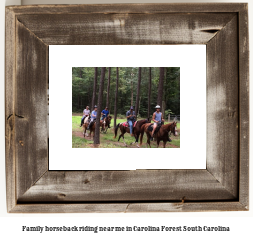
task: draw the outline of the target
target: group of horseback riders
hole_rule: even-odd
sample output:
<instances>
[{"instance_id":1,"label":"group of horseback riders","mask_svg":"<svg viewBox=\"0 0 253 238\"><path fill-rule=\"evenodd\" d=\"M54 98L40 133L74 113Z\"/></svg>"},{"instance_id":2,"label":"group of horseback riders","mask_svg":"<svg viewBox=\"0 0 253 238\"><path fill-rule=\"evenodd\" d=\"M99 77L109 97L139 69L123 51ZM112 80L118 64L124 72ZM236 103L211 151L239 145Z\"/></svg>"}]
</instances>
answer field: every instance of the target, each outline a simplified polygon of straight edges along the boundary
<instances>
[{"instance_id":1,"label":"group of horseback riders","mask_svg":"<svg viewBox=\"0 0 253 238\"><path fill-rule=\"evenodd\" d=\"M84 123L85 118L90 116L90 119L89 124L87 130L89 130L89 129L96 120L97 114L97 107L95 104L94 109L91 113L90 115L89 105L88 107L87 105L85 110L84 108L83 115L83 116L81 120L81 124L80 126L81 128ZM101 120L104 120L109 114L109 112L108 107L104 107L106 108L101 112ZM109 123L108 128L110 128L110 124Z\"/></svg>"},{"instance_id":2,"label":"group of horseback riders","mask_svg":"<svg viewBox=\"0 0 253 238\"><path fill-rule=\"evenodd\" d=\"M167 123L169 124L164 125L163 115L161 111L160 112L161 108L158 104L155 108L157 110L153 114L151 120L149 118L136 121L137 117L135 111L131 105L129 112L128 110L126 114L127 122L119 123L117 125L114 129L114 137L115 139L119 128L121 133L118 138L118 142L122 137L125 147L127 145L124 139L124 133L130 133L130 135L135 137L135 141L131 144L136 144L139 148L138 141L140 135L140 144L142 146L143 136L145 132L147 136L147 144L151 148L150 142L155 136L158 148L160 141L163 141L163 146L165 149L167 141L171 142L170 133L177 137L177 127L176 129L177 122ZM152 119L154 123L150 123Z\"/></svg>"},{"instance_id":3,"label":"group of horseback riders","mask_svg":"<svg viewBox=\"0 0 253 238\"><path fill-rule=\"evenodd\" d=\"M152 118L153 122L154 121L152 134L151 136L151 140L153 140L154 133L157 127L158 126L162 125L164 122L163 116L161 112L160 113L160 108L162 108L158 105L154 108L157 110L153 113ZM133 134L133 126L136 120L136 115L134 110L133 112L133 106L131 106L129 111L127 111L126 115L128 124L130 129L130 132L131 136L135 136Z\"/></svg>"},{"instance_id":4,"label":"group of horseback riders","mask_svg":"<svg viewBox=\"0 0 253 238\"><path fill-rule=\"evenodd\" d=\"M153 140L153 136L155 131L157 127L158 126L162 125L164 121L162 113L160 111L160 106L158 105L154 108L157 110L153 113L152 120L154 121L152 134L151 136L151 140ZM87 130L89 130L90 126L95 122L97 115L97 107L95 104L94 109L90 114L89 106L85 106L87 107L83 110L83 115L81 120L81 124L80 127L82 127L84 120L87 116L90 116L90 119L89 124ZM133 106L131 106L129 111L127 111L126 116L128 125L130 129L130 135L133 136L134 136L133 131L133 127L135 122L137 118ZM101 112L101 120L104 120L109 114L109 112L108 107L104 107L106 108ZM110 128L110 125L107 127Z\"/></svg>"},{"instance_id":5,"label":"group of horseback riders","mask_svg":"<svg viewBox=\"0 0 253 238\"><path fill-rule=\"evenodd\" d=\"M114 130L114 134L115 134L114 138L116 138L118 129L119 127L121 131L121 134L118 139L123 138L124 144L126 145L124 138L124 135L127 131L130 135L135 137L135 142L138 147L138 140L140 135L141 146L144 132L146 132L147 136L147 143L150 147L150 141L153 141L154 135L157 141L157 145L159 148L159 142L163 141L165 147L167 141L171 142L171 140L168 133L172 132L175 136L177 135L176 122L171 123L164 125L163 115L161 111L160 112L161 108L158 104L155 108L157 110L153 114L151 120L149 118L137 121L137 116L132 105L126 113L127 122L122 123L118 123L118 124ZM83 116L81 120L81 125L84 129L84 138L86 133L86 129L90 131L90 138L92 131L94 134L95 129L94 124L98 115L97 114L97 106L95 105L93 110L90 114L89 106L86 107L83 112ZM106 108L101 112L101 118L99 121L101 128L102 126L101 133L103 130L106 134L107 129L104 128L110 128L111 117L109 113L108 107L104 107ZM154 123L150 123L152 119Z\"/></svg>"}]
</instances>

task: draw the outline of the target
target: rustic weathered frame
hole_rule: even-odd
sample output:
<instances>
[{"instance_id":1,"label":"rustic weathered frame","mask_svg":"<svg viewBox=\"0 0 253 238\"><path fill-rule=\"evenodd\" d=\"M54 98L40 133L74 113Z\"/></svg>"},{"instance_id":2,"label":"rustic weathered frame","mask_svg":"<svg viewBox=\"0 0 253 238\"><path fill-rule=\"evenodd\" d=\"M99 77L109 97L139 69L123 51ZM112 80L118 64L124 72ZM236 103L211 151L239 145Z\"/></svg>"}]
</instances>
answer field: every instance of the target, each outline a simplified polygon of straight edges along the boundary
<instances>
[{"instance_id":1,"label":"rustic weathered frame","mask_svg":"<svg viewBox=\"0 0 253 238\"><path fill-rule=\"evenodd\" d=\"M247 4L220 3L210 4L166 4L100 5L64 5L16 6L6 7L6 110L5 114L6 124L6 170L7 192L7 211L17 213L72 212L156 212L179 211L245 211L249 209L249 78L248 13ZM148 170L126 171L48 171L47 97L48 77L48 48L49 44L195 44L206 44L207 48L207 170Z\"/></svg>"}]
</instances>

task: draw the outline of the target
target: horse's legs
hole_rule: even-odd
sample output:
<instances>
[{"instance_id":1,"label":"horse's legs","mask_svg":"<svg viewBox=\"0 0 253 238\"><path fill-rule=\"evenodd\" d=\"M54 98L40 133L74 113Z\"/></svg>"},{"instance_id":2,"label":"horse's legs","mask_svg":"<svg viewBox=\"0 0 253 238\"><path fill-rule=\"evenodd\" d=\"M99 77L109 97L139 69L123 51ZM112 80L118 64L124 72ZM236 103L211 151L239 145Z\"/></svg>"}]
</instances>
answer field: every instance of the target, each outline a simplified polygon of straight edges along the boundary
<instances>
[{"instance_id":1,"label":"horse's legs","mask_svg":"<svg viewBox=\"0 0 253 238\"><path fill-rule=\"evenodd\" d=\"M136 139L135 143L137 143L137 147L139 148L138 142L139 136L139 134L136 134Z\"/></svg>"},{"instance_id":2,"label":"horse's legs","mask_svg":"<svg viewBox=\"0 0 253 238\"><path fill-rule=\"evenodd\" d=\"M85 138L86 128L87 127L84 127L83 134Z\"/></svg>"},{"instance_id":3,"label":"horse's legs","mask_svg":"<svg viewBox=\"0 0 253 238\"><path fill-rule=\"evenodd\" d=\"M135 139L135 143L138 143L139 136L139 132L137 135L137 133L134 135L136 140Z\"/></svg>"},{"instance_id":4,"label":"horse's legs","mask_svg":"<svg viewBox=\"0 0 253 238\"><path fill-rule=\"evenodd\" d=\"M147 143L149 146L149 148L151 148L150 141L150 137L147 141Z\"/></svg>"},{"instance_id":5,"label":"horse's legs","mask_svg":"<svg viewBox=\"0 0 253 238\"><path fill-rule=\"evenodd\" d=\"M120 138L122 136L124 143L125 147L126 146L128 145L126 144L124 139L124 135L126 132L123 128L123 132L121 129L121 133Z\"/></svg>"},{"instance_id":6,"label":"horse's legs","mask_svg":"<svg viewBox=\"0 0 253 238\"><path fill-rule=\"evenodd\" d=\"M164 140L163 142L163 146L165 149L166 145L166 140Z\"/></svg>"},{"instance_id":7,"label":"horse's legs","mask_svg":"<svg viewBox=\"0 0 253 238\"><path fill-rule=\"evenodd\" d=\"M151 149L150 141L150 137L151 137L149 133L150 132L146 132L147 136L147 143Z\"/></svg>"},{"instance_id":8,"label":"horse's legs","mask_svg":"<svg viewBox=\"0 0 253 238\"><path fill-rule=\"evenodd\" d=\"M157 149L159 146L160 140L157 140Z\"/></svg>"},{"instance_id":9,"label":"horse's legs","mask_svg":"<svg viewBox=\"0 0 253 238\"><path fill-rule=\"evenodd\" d=\"M123 137L125 136L123 136L125 132L124 133L124 129L123 129L120 127L119 126L121 133L120 137L119 135L118 142L122 136Z\"/></svg>"},{"instance_id":10,"label":"horse's legs","mask_svg":"<svg viewBox=\"0 0 253 238\"><path fill-rule=\"evenodd\" d=\"M127 145L124 139L124 135L126 132L127 131L123 130L121 135L123 139L124 144L127 148Z\"/></svg>"},{"instance_id":11,"label":"horse's legs","mask_svg":"<svg viewBox=\"0 0 253 238\"><path fill-rule=\"evenodd\" d=\"M138 143L138 138L137 134L134 133L135 141L131 143L131 145L137 143ZM137 145L139 148L138 144Z\"/></svg>"},{"instance_id":12,"label":"horse's legs","mask_svg":"<svg viewBox=\"0 0 253 238\"><path fill-rule=\"evenodd\" d=\"M124 144L127 148L127 143L126 145L124 138L124 134L122 137L123 137Z\"/></svg>"},{"instance_id":13,"label":"horse's legs","mask_svg":"<svg viewBox=\"0 0 253 238\"><path fill-rule=\"evenodd\" d=\"M84 138L85 136L88 137L89 135L87 132L87 126L86 124L84 131Z\"/></svg>"}]
</instances>

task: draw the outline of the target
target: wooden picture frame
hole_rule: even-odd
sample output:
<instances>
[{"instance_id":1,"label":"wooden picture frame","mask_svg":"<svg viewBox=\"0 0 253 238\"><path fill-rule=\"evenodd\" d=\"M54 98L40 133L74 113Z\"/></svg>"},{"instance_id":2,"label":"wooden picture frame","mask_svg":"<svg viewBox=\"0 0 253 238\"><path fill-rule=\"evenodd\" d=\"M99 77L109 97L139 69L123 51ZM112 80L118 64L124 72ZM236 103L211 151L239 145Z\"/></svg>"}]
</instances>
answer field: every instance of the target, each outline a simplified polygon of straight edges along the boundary
<instances>
[{"instance_id":1,"label":"wooden picture frame","mask_svg":"<svg viewBox=\"0 0 253 238\"><path fill-rule=\"evenodd\" d=\"M6 104L5 114L6 130L6 170L7 192L7 210L12 213L81 212L136 212L235 211L247 211L249 202L249 53L248 30L248 7L246 3L204 3L199 4L132 4L104 5L60 5L14 6L6 7L6 90L5 94ZM47 124L48 104L47 94L48 84L48 67L49 45L57 44L69 45L130 44L206 44L207 66L207 157L206 170L147 170L125 171L48 171L48 128Z\"/></svg>"}]
</instances>

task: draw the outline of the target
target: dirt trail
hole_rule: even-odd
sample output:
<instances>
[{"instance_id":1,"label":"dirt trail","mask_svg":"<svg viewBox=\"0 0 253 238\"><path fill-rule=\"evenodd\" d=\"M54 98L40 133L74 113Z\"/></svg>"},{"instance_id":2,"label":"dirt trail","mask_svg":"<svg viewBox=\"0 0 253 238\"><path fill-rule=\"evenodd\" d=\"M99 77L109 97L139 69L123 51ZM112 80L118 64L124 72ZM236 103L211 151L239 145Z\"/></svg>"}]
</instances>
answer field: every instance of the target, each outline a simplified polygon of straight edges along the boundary
<instances>
[{"instance_id":1,"label":"dirt trail","mask_svg":"<svg viewBox=\"0 0 253 238\"><path fill-rule=\"evenodd\" d=\"M109 141L109 143L121 148L134 148L138 148L136 144L133 145L127 144L127 147L125 146L124 145L123 141L120 142L116 141ZM82 138L84 138L89 141L92 141L93 139L93 135L91 138L88 136L83 137L85 136L83 136L83 132L81 131L73 131L72 134L77 137ZM166 144L166 148L168 148L168 146L172 148L179 148L178 146L168 143ZM92 144L87 144L89 147L94 148L94 145ZM163 148L163 144L161 141L160 144L159 148ZM144 145L144 148L147 148L146 143L142 145ZM102 134L99 135L103 138L104 135ZM156 142L152 142L155 143L156 146Z\"/></svg>"}]
</instances>

